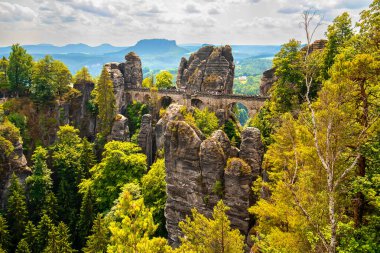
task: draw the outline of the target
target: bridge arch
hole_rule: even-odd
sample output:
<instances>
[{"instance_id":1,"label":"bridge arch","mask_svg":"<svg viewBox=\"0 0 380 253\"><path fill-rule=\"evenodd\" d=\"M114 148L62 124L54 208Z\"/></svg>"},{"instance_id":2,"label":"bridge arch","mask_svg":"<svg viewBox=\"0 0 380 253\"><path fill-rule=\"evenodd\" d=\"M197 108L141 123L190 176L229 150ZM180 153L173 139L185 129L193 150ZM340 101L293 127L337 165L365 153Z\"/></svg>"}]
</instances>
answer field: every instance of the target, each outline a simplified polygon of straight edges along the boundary
<instances>
[{"instance_id":1,"label":"bridge arch","mask_svg":"<svg viewBox=\"0 0 380 253\"><path fill-rule=\"evenodd\" d=\"M245 125L245 124L249 119L251 116L251 111L249 105L249 104L239 101L235 101L229 103L226 108L229 112L234 114L237 118L239 121L241 125Z\"/></svg>"},{"instance_id":2,"label":"bridge arch","mask_svg":"<svg viewBox=\"0 0 380 253\"><path fill-rule=\"evenodd\" d=\"M170 96L164 95L166 96L162 96L160 99L160 103L159 103L161 108L167 108L170 104L174 103L174 101L172 97Z\"/></svg>"},{"instance_id":3,"label":"bridge arch","mask_svg":"<svg viewBox=\"0 0 380 253\"><path fill-rule=\"evenodd\" d=\"M199 109L204 109L205 105L205 103L201 100L197 98L192 98L191 101L191 106L195 107Z\"/></svg>"}]
</instances>

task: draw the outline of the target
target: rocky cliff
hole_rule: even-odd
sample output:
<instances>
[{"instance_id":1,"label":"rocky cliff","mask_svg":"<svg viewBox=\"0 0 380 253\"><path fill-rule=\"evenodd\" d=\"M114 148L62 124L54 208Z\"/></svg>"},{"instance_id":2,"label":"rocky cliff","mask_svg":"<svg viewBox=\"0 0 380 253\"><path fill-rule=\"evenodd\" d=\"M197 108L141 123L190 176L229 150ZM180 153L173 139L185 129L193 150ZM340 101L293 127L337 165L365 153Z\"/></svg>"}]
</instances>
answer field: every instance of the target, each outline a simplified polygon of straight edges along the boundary
<instances>
[{"instance_id":1,"label":"rocky cliff","mask_svg":"<svg viewBox=\"0 0 380 253\"><path fill-rule=\"evenodd\" d=\"M260 83L260 95L264 96L268 96L270 88L273 86L274 82L276 82L278 78L275 75L276 68L272 68L270 69L265 71L262 76Z\"/></svg>"},{"instance_id":2,"label":"rocky cliff","mask_svg":"<svg viewBox=\"0 0 380 253\"><path fill-rule=\"evenodd\" d=\"M195 208L210 218L214 206L220 199L224 199L225 203L232 208L228 213L232 226L239 229L244 235L248 235L252 220L247 210L253 203L254 199L251 189L252 181L261 174L261 163L263 152L263 148L260 138L260 132L254 128L246 128L242 133L242 141L240 150L232 146L226 134L220 130L216 131L207 139L193 126L181 120L168 120L165 130L164 140L167 192L167 200L165 209L166 225L170 242L175 246L179 244L179 237L181 233L177 223L192 213L190 209Z\"/></svg>"},{"instance_id":3,"label":"rocky cliff","mask_svg":"<svg viewBox=\"0 0 380 253\"><path fill-rule=\"evenodd\" d=\"M95 86L93 82L89 81L82 81L84 82L75 83L73 87L81 93L79 95L71 99L68 104L68 110L66 108L66 112L68 111L68 115L70 123L76 128L80 130L80 134L82 137L86 137L90 140L94 140L96 135L96 117L91 110L90 105L91 93Z\"/></svg>"},{"instance_id":4,"label":"rocky cliff","mask_svg":"<svg viewBox=\"0 0 380 253\"><path fill-rule=\"evenodd\" d=\"M7 189L9 188L10 184L10 180L13 173L19 178L22 183L24 183L27 176L31 175L31 171L27 164L27 160L23 153L23 149L22 142L20 136L15 136L11 138L7 138L10 136L5 136L5 139L2 139L6 142L10 141L10 145L13 147L13 151L9 154L4 153L0 154L0 209L4 209L8 193ZM11 135L11 129L6 125L0 125L0 131L6 134Z\"/></svg>"},{"instance_id":5,"label":"rocky cliff","mask_svg":"<svg viewBox=\"0 0 380 253\"><path fill-rule=\"evenodd\" d=\"M211 46L205 46L200 49L191 55L188 60L186 58L182 58L179 66L176 84L177 84L177 88L199 92L207 92L221 94L232 94L234 72L235 66L233 61L232 50L230 46L217 47Z\"/></svg>"}]
</instances>

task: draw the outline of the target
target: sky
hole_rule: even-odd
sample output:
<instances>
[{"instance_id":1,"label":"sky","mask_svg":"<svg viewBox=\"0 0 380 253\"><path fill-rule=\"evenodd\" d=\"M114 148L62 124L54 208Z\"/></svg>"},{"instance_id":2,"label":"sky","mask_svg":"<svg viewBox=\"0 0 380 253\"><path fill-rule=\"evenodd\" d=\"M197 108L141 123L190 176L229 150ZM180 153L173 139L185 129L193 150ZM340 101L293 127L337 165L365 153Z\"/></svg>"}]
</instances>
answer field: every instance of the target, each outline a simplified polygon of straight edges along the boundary
<instances>
[{"instance_id":1,"label":"sky","mask_svg":"<svg viewBox=\"0 0 380 253\"><path fill-rule=\"evenodd\" d=\"M71 43L84 43L95 46L104 43L109 43L116 46L126 46L135 44L139 39L162 38L176 40L178 44L198 43L254 45L283 44L293 37L304 42L304 36L299 24L301 14L304 10L313 9L318 10L323 18L325 24L315 36L316 40L323 37L328 24L338 15L345 11L350 13L354 21L358 20L360 12L369 6L372 0L189 0L40 0L0 0L0 46L10 45L15 43L26 44L48 43L58 45L63 45Z\"/></svg>"}]
</instances>

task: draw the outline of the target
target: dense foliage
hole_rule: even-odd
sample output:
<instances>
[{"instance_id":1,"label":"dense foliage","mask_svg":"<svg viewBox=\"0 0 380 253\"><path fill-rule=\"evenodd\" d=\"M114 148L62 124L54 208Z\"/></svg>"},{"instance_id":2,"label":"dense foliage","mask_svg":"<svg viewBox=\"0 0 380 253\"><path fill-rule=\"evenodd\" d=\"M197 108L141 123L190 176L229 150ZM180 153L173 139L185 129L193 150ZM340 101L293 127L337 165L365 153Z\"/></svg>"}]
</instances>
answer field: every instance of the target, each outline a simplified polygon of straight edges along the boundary
<instances>
[{"instance_id":1,"label":"dense foliage","mask_svg":"<svg viewBox=\"0 0 380 253\"><path fill-rule=\"evenodd\" d=\"M250 210L258 218L256 251L271 252L379 252L379 234L378 175L378 150L380 94L380 65L378 36L380 1L374 0L369 9L362 12L360 21L353 28L349 15L345 13L335 19L327 31L327 45L323 50L310 53L301 49L299 42L292 40L284 46L274 60L278 80L271 90L272 97L253 121L253 125L260 127L267 149L264 164L269 180L255 182L256 189L263 187L270 190L271 195L261 199Z\"/></svg>"}]
</instances>

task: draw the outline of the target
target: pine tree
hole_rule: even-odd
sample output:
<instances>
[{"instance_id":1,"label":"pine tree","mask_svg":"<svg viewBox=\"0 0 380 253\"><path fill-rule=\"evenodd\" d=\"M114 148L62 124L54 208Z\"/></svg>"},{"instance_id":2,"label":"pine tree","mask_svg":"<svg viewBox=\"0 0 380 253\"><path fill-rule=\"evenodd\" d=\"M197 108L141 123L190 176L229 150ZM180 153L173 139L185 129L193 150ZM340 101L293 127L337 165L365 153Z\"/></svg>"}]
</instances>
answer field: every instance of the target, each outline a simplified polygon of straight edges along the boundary
<instances>
[{"instance_id":1,"label":"pine tree","mask_svg":"<svg viewBox=\"0 0 380 253\"><path fill-rule=\"evenodd\" d=\"M32 168L32 175L27 178L26 181L28 192L28 196L29 208L33 221L37 221L41 217L43 208L48 208L46 204L47 199L49 194L51 194L52 184L51 174L51 170L47 166L46 160L47 158L47 151L41 147L37 147L32 157L32 160L34 164Z\"/></svg>"},{"instance_id":2,"label":"pine tree","mask_svg":"<svg viewBox=\"0 0 380 253\"><path fill-rule=\"evenodd\" d=\"M90 74L89 73L88 68L84 67L81 69L75 74L74 79L74 83L78 83L92 81L92 78Z\"/></svg>"},{"instance_id":3,"label":"pine tree","mask_svg":"<svg viewBox=\"0 0 380 253\"><path fill-rule=\"evenodd\" d=\"M96 160L94 150L94 145L85 138L83 138L82 141L81 148L81 152L80 159L81 167L83 171L82 173L84 178L89 178L90 176L90 169L96 164Z\"/></svg>"},{"instance_id":4,"label":"pine tree","mask_svg":"<svg viewBox=\"0 0 380 253\"><path fill-rule=\"evenodd\" d=\"M22 95L29 89L31 82L32 61L32 55L27 54L26 50L19 45L20 44L12 45L12 50L9 57L9 64L7 73L11 91L17 96Z\"/></svg>"},{"instance_id":5,"label":"pine tree","mask_svg":"<svg viewBox=\"0 0 380 253\"><path fill-rule=\"evenodd\" d=\"M54 225L49 217L45 214L41 217L41 219L37 227L36 238L37 244L36 242L37 248L36 252L42 252L45 247L46 247L47 243L48 235L54 226Z\"/></svg>"},{"instance_id":6,"label":"pine tree","mask_svg":"<svg viewBox=\"0 0 380 253\"><path fill-rule=\"evenodd\" d=\"M96 92L95 102L100 110L98 115L99 119L99 133L105 138L110 132L115 115L115 98L113 90L113 83L110 77L110 75L105 66L103 69L95 90Z\"/></svg>"},{"instance_id":7,"label":"pine tree","mask_svg":"<svg viewBox=\"0 0 380 253\"><path fill-rule=\"evenodd\" d=\"M12 235L12 242L15 247L20 240L21 240L25 227L27 219L28 214L26 205L25 194L24 190L22 186L19 181L18 177L14 174L13 174L10 181L9 194L6 211L7 215L7 219L9 223L11 235Z\"/></svg>"},{"instance_id":8,"label":"pine tree","mask_svg":"<svg viewBox=\"0 0 380 253\"><path fill-rule=\"evenodd\" d=\"M10 242L10 237L7 222L5 218L0 214L0 248L4 249L2 250L8 249Z\"/></svg>"},{"instance_id":9,"label":"pine tree","mask_svg":"<svg viewBox=\"0 0 380 253\"><path fill-rule=\"evenodd\" d=\"M85 241L87 236L88 236L96 214L94 209L95 207L95 199L92 192L91 187L89 187L85 192L82 201L80 212L80 218L78 224L79 235L80 245L83 246L85 245Z\"/></svg>"},{"instance_id":10,"label":"pine tree","mask_svg":"<svg viewBox=\"0 0 380 253\"><path fill-rule=\"evenodd\" d=\"M100 213L98 213L95 220L94 219L93 225L91 230L91 234L88 238L86 243L86 247L83 250L83 252L88 253L104 253L107 251L107 247L109 240L109 231L107 227L106 222Z\"/></svg>"},{"instance_id":11,"label":"pine tree","mask_svg":"<svg viewBox=\"0 0 380 253\"><path fill-rule=\"evenodd\" d=\"M29 249L33 252L38 252L38 247L36 238L37 234L37 230L33 223L30 221L29 220L26 226L23 234L23 238L22 241L25 241L27 244Z\"/></svg>"},{"instance_id":12,"label":"pine tree","mask_svg":"<svg viewBox=\"0 0 380 253\"><path fill-rule=\"evenodd\" d=\"M68 227L62 222L60 222L57 227L53 226L48 235L48 238L47 245L43 252L50 253L69 253L74 252L76 251L72 249L71 244L69 238L70 236Z\"/></svg>"},{"instance_id":13,"label":"pine tree","mask_svg":"<svg viewBox=\"0 0 380 253\"><path fill-rule=\"evenodd\" d=\"M81 198L78 192L78 185L83 178L83 171L81 167L80 158L81 140L78 135L80 131L69 125L65 125L60 127L57 133L57 140L51 148L52 152L53 169L57 176L56 185L56 193L59 208L58 209L60 218L70 227L71 231L75 231L81 202Z\"/></svg>"},{"instance_id":14,"label":"pine tree","mask_svg":"<svg viewBox=\"0 0 380 253\"><path fill-rule=\"evenodd\" d=\"M18 244L15 252L18 253L31 253L31 251L28 244L25 239L22 239Z\"/></svg>"},{"instance_id":15,"label":"pine tree","mask_svg":"<svg viewBox=\"0 0 380 253\"><path fill-rule=\"evenodd\" d=\"M45 198L44 202L44 206L43 206L41 211L41 215L45 214L49 216L54 223L58 221L58 209L59 211L57 199L53 191L49 191Z\"/></svg>"}]
</instances>

